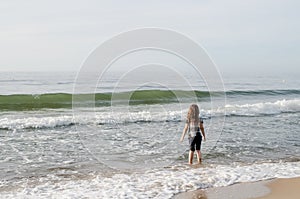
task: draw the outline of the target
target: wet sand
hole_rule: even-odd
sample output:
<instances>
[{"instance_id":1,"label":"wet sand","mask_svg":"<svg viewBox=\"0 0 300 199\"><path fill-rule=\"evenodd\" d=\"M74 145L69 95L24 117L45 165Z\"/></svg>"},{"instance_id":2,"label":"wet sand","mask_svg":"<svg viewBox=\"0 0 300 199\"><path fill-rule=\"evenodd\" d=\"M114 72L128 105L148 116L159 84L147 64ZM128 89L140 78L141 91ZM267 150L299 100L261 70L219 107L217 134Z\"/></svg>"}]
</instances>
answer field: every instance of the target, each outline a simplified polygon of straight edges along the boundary
<instances>
[{"instance_id":1,"label":"wet sand","mask_svg":"<svg viewBox=\"0 0 300 199\"><path fill-rule=\"evenodd\" d=\"M182 193L175 196L174 199L218 199L222 198L233 199L246 199L250 198L263 199L280 199L284 198L289 199L300 199L300 176L299 178L279 179L269 180L250 183L240 183L225 187L213 188L205 190L199 190Z\"/></svg>"},{"instance_id":2,"label":"wet sand","mask_svg":"<svg viewBox=\"0 0 300 199\"><path fill-rule=\"evenodd\" d=\"M299 199L300 197L300 178L291 178L289 179L277 179L267 184L267 186L271 191L270 193L262 197L256 199L284 199L282 198L289 199Z\"/></svg>"}]
</instances>

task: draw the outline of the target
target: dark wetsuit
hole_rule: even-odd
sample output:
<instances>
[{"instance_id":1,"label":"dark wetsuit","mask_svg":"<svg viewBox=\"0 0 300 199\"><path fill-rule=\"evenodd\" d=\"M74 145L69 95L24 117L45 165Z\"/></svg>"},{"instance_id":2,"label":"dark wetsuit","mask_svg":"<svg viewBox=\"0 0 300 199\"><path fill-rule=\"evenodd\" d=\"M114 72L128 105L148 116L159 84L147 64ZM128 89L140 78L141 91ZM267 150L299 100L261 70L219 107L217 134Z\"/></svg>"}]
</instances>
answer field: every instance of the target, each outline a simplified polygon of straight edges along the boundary
<instances>
[{"instance_id":1,"label":"dark wetsuit","mask_svg":"<svg viewBox=\"0 0 300 199\"><path fill-rule=\"evenodd\" d=\"M189 124L189 143L190 149L191 151L200 150L201 148L202 136L200 132L199 124L195 125L193 124ZM201 119L200 118L200 122L203 123L203 120Z\"/></svg>"}]
</instances>

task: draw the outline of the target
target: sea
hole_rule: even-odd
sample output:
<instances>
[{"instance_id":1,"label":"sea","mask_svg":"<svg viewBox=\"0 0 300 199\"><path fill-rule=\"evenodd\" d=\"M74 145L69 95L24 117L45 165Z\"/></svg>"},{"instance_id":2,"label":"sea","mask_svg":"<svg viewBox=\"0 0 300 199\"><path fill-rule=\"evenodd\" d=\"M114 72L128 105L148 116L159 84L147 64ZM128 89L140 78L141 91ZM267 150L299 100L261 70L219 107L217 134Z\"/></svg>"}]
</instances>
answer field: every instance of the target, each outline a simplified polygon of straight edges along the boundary
<instances>
[{"instance_id":1,"label":"sea","mask_svg":"<svg viewBox=\"0 0 300 199\"><path fill-rule=\"evenodd\" d=\"M277 178L300 177L300 80L297 74L247 74L241 75L221 74L224 90L209 90L204 79L199 76L192 75L187 72L181 80L174 76L159 71L154 72L140 72L130 75L121 71L113 71L100 77L96 85L90 85L89 78L84 81L77 82L77 72L0 72L0 198L172 198L178 193L200 189L229 186L237 183L258 181ZM186 136L183 142L179 142L184 127L189 106L194 103L198 104L206 133L206 141L201 146L203 164L188 165L188 141ZM77 86L93 92L73 93ZM187 84L182 83L182 79L191 81ZM154 82L148 76L155 77Z\"/></svg>"}]
</instances>

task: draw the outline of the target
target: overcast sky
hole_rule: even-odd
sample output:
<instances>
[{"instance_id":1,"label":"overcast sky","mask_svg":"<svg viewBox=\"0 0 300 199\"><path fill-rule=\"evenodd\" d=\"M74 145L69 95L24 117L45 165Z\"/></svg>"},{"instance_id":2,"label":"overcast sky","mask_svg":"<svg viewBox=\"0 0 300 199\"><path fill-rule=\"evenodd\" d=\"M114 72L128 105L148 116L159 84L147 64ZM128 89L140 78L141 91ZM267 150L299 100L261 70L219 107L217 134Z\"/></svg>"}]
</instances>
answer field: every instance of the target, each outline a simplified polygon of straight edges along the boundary
<instances>
[{"instance_id":1,"label":"overcast sky","mask_svg":"<svg viewBox=\"0 0 300 199\"><path fill-rule=\"evenodd\" d=\"M121 32L144 27L156 27L172 29L188 36L203 46L218 66L222 72L252 72L256 73L272 71L281 73L282 72L300 73L300 3L296 0L228 0L224 1L204 0L183 1L169 0L153 0L145 1L139 0L121 1L89 1L19 0L10 0L0 2L0 71L34 71L77 70L90 52L104 41Z\"/></svg>"}]
</instances>

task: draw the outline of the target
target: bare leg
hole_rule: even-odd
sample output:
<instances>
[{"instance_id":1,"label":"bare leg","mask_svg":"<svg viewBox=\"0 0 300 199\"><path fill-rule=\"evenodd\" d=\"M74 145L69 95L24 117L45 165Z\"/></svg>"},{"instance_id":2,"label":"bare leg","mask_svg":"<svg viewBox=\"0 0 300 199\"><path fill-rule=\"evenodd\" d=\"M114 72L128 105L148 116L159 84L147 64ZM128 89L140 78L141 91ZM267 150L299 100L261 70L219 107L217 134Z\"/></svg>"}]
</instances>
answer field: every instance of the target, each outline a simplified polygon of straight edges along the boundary
<instances>
[{"instance_id":1,"label":"bare leg","mask_svg":"<svg viewBox=\"0 0 300 199\"><path fill-rule=\"evenodd\" d=\"M193 161L194 151L191 151L190 149L189 156L189 164L193 164Z\"/></svg>"},{"instance_id":2,"label":"bare leg","mask_svg":"<svg viewBox=\"0 0 300 199\"><path fill-rule=\"evenodd\" d=\"M196 150L197 154L197 159L199 164L201 164L202 160L201 155L201 151L200 150Z\"/></svg>"}]
</instances>

